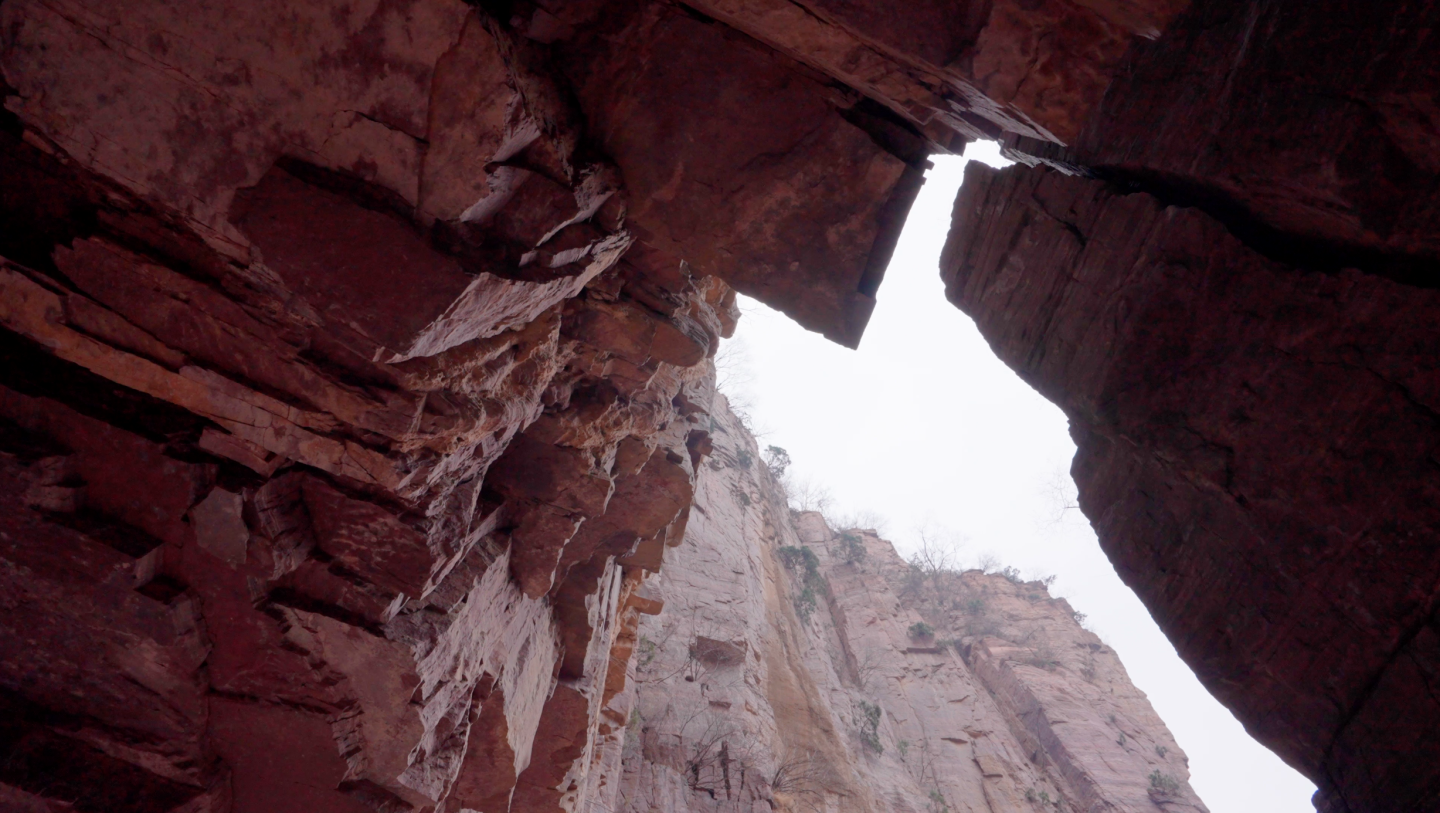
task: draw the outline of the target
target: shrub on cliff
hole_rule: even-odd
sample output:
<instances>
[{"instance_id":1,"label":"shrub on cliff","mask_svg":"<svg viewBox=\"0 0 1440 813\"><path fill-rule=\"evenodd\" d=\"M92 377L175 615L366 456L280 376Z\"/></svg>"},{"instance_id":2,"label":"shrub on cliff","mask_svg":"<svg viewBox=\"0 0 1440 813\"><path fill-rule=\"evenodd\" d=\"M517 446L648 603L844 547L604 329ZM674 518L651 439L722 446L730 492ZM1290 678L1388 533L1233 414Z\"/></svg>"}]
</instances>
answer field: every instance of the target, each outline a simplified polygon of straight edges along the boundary
<instances>
[{"instance_id":1,"label":"shrub on cliff","mask_svg":"<svg viewBox=\"0 0 1440 813\"><path fill-rule=\"evenodd\" d=\"M1051 672L1061 664L1052 648L1048 643L1042 642L1032 647L1030 657L1024 662Z\"/></svg>"},{"instance_id":2,"label":"shrub on cliff","mask_svg":"<svg viewBox=\"0 0 1440 813\"><path fill-rule=\"evenodd\" d=\"M1003 631L999 619L984 613L968 618L965 625L965 636L978 638L983 637L1000 636Z\"/></svg>"},{"instance_id":3,"label":"shrub on cliff","mask_svg":"<svg viewBox=\"0 0 1440 813\"><path fill-rule=\"evenodd\" d=\"M1180 792L1180 784L1175 778L1156 769L1149 776L1149 795L1155 799L1166 799L1178 796Z\"/></svg>"},{"instance_id":4,"label":"shrub on cliff","mask_svg":"<svg viewBox=\"0 0 1440 813\"><path fill-rule=\"evenodd\" d=\"M828 764L815 756L813 752L803 754L789 752L777 765L771 776L770 782L771 792L803 797L811 801L823 799L825 783L828 778ZM813 803L806 806L812 809L817 809Z\"/></svg>"},{"instance_id":5,"label":"shrub on cliff","mask_svg":"<svg viewBox=\"0 0 1440 813\"><path fill-rule=\"evenodd\" d=\"M957 565L957 543L952 539L944 539L930 532L923 530L919 532L919 544L912 554L908 562L913 570L926 577L934 577L944 574L956 574L960 572Z\"/></svg>"},{"instance_id":6,"label":"shrub on cliff","mask_svg":"<svg viewBox=\"0 0 1440 813\"><path fill-rule=\"evenodd\" d=\"M934 633L933 627L924 621L919 621L909 627L908 632L910 638L920 640L932 638Z\"/></svg>"},{"instance_id":7,"label":"shrub on cliff","mask_svg":"<svg viewBox=\"0 0 1440 813\"><path fill-rule=\"evenodd\" d=\"M818 559L811 549L800 546L784 546L777 550L783 564L789 569L793 571L799 570L808 576L812 574L818 575Z\"/></svg>"},{"instance_id":8,"label":"shrub on cliff","mask_svg":"<svg viewBox=\"0 0 1440 813\"><path fill-rule=\"evenodd\" d=\"M783 477L791 462L791 458L786 450L771 444L764 452L764 461L772 474L777 480Z\"/></svg>"},{"instance_id":9,"label":"shrub on cliff","mask_svg":"<svg viewBox=\"0 0 1440 813\"><path fill-rule=\"evenodd\" d=\"M841 544L841 552L847 564L856 565L863 563L866 557L866 551L861 535L855 531L847 530L841 532L839 536Z\"/></svg>"},{"instance_id":10,"label":"shrub on cliff","mask_svg":"<svg viewBox=\"0 0 1440 813\"><path fill-rule=\"evenodd\" d=\"M1027 801L1044 805L1048 805L1052 802L1048 791L1042 789L1038 791L1032 786L1026 789L1025 797ZM1055 804L1059 804L1058 798Z\"/></svg>"},{"instance_id":11,"label":"shrub on cliff","mask_svg":"<svg viewBox=\"0 0 1440 813\"><path fill-rule=\"evenodd\" d=\"M883 537L888 526L888 520L882 515L872 510L860 510L841 513L827 513L825 517L828 527L837 532L848 531L870 530Z\"/></svg>"},{"instance_id":12,"label":"shrub on cliff","mask_svg":"<svg viewBox=\"0 0 1440 813\"><path fill-rule=\"evenodd\" d=\"M794 600L794 607L802 622L808 623L811 614L817 606L816 593L812 585L806 584Z\"/></svg>"},{"instance_id":13,"label":"shrub on cliff","mask_svg":"<svg viewBox=\"0 0 1440 813\"><path fill-rule=\"evenodd\" d=\"M880 706L861 700L859 704L859 713L856 718L860 737L863 743L877 754L882 754L884 750L879 738L878 729L882 714Z\"/></svg>"},{"instance_id":14,"label":"shrub on cliff","mask_svg":"<svg viewBox=\"0 0 1440 813\"><path fill-rule=\"evenodd\" d=\"M828 593L828 584L819 572L818 559L811 549L800 546L786 546L778 549L777 553L787 569L799 575L801 589L792 602L797 614L803 622L808 622L810 615L817 606L817 597Z\"/></svg>"}]
</instances>

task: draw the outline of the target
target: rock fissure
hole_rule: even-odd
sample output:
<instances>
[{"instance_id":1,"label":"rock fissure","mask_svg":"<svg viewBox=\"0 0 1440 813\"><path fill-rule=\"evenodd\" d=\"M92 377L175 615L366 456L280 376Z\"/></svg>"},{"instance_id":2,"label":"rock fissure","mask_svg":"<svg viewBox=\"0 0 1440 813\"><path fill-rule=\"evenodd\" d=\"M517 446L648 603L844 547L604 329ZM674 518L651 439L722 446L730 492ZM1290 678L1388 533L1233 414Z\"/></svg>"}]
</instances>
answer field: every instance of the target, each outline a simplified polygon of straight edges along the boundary
<instances>
[{"instance_id":1,"label":"rock fissure","mask_svg":"<svg viewBox=\"0 0 1440 813\"><path fill-rule=\"evenodd\" d=\"M1435 624L1435 613L1440 604L1440 583L1430 593L1427 605L1418 621L1401 633L1382 664L1376 670L1369 683L1364 686L1342 713L1339 723L1331 738L1331 746L1326 750L1325 761L1329 763L1336 742L1340 741L1346 729L1362 712L1396 661L1404 657L1414 662L1414 654L1409 647L1421 633ZM1424 678L1422 669L1422 680L1433 701L1437 698L1428 680Z\"/></svg>"},{"instance_id":2,"label":"rock fissure","mask_svg":"<svg viewBox=\"0 0 1440 813\"><path fill-rule=\"evenodd\" d=\"M1397 254L1369 247L1343 243L1308 234L1285 231L1269 223L1218 188L1207 188L1179 177L1167 179L1156 174L1120 167L1099 166L1088 169L1089 173L1114 185L1117 191L1147 194L1168 205L1201 211L1225 226L1234 237L1257 253L1302 273L1311 272L1334 274L1353 269L1411 287L1430 290L1440 287L1440 260L1433 256Z\"/></svg>"}]
</instances>

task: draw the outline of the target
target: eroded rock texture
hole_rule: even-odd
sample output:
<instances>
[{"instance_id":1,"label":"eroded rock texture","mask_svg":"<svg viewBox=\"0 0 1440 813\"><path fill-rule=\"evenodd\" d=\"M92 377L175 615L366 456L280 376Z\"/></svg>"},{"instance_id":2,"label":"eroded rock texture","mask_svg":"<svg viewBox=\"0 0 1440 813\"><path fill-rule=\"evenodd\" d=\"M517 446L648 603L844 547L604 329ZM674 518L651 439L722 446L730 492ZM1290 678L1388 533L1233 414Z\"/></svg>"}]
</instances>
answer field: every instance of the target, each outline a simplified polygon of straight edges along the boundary
<instances>
[{"instance_id":1,"label":"eroded rock texture","mask_svg":"<svg viewBox=\"0 0 1440 813\"><path fill-rule=\"evenodd\" d=\"M715 409L713 457L701 466L687 539L640 595L662 608L637 626L631 679L607 712L613 730L599 756L609 799L597 792L597 811L819 810L1002 813L1009 811L1205 811L1187 784L1186 758L1109 648L1080 625L1066 601L1049 597L1043 584L974 571L914 569L872 531L830 529L819 513L791 514L748 433L727 410Z\"/></svg>"},{"instance_id":2,"label":"eroded rock texture","mask_svg":"<svg viewBox=\"0 0 1440 813\"><path fill-rule=\"evenodd\" d=\"M13 809L105 811L579 810L622 782L616 719L649 574L684 537L696 477L712 442L710 354L735 323L734 290L752 293L841 344L857 344L928 155L990 136L1018 157L1092 179L1021 170L972 184L946 269L956 301L975 315L1003 356L1073 416L1083 503L1117 563L1206 681L1261 737L1320 783L1326 811L1427 810L1440 805L1436 691L1433 341L1439 124L1434 2L1054 0L889 4L864 0L625 2L394 0L213 3L4 0L0 15L0 655L0 798ZM1092 772L1059 734L1011 728L1042 743L1047 761L985 777L985 788L1044 781L1076 805ZM1023 682L1001 643L969 649L975 679ZM1015 704L1046 695L1042 684L989 690Z\"/></svg>"},{"instance_id":3,"label":"eroded rock texture","mask_svg":"<svg viewBox=\"0 0 1440 813\"><path fill-rule=\"evenodd\" d=\"M1095 113L1069 150L1009 139L1014 155L1088 178L1024 168L969 170L942 270L951 300L973 316L999 355L1068 413L1080 452L1073 468L1084 508L1122 577L1133 586L1204 683L1265 743L1317 782L1322 811L1433 810L1440 804L1435 732L1440 729L1440 546L1436 368L1440 213L1440 123L1434 104L1440 73L1431 54L1440 7L1432 3L1381 4L1220 2L1199 4L1181 14L1161 38L1134 47Z\"/></svg>"},{"instance_id":4,"label":"eroded rock texture","mask_svg":"<svg viewBox=\"0 0 1440 813\"><path fill-rule=\"evenodd\" d=\"M0 355L0 654L0 790L9 809L101 811L578 810L604 775L607 708L624 686L643 580L684 537L697 468L709 450L710 356L735 323L734 288L752 292L841 343L857 343L928 153L1006 131L1037 141L1066 139L1095 102L1129 39L1150 36L1174 10L1162 3L1042 3L1033 18L1021 7L982 3L958 16L936 6L899 19L880 3L791 5L403 0L211 3L9 0L0 6Z\"/></svg>"},{"instance_id":5,"label":"eroded rock texture","mask_svg":"<svg viewBox=\"0 0 1440 813\"><path fill-rule=\"evenodd\" d=\"M0 423L4 436L0 647L4 716L0 778L7 808L125 811L558 810L577 806L604 701L625 675L609 666L635 616L631 596L683 534L712 390L708 357L735 320L732 289L683 257L707 258L716 236L669 228L670 242L635 235L668 232L664 214L645 215L644 161L633 162L631 187L579 111L589 89L570 84L550 47L461 2L349 4L5 3L2 15L5 88L3 249L0 264ZM845 235L811 234L815 261L854 287L908 167L818 99L775 126L822 120L868 185L824 204L851 217ZM790 196L765 211L805 226L807 199ZM757 170L748 188L765 201L786 179ZM772 69L808 100L816 81L783 66ZM831 159L782 142L796 165Z\"/></svg>"}]
</instances>

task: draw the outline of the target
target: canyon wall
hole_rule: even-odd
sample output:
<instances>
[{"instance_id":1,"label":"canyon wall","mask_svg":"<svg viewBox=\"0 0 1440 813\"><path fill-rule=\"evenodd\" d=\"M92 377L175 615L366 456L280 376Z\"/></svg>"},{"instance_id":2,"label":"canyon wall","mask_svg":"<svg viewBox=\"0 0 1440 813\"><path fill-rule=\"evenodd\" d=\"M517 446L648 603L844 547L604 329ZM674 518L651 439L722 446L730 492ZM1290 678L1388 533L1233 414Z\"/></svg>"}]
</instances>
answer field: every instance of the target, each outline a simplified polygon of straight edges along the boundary
<instances>
[{"instance_id":1,"label":"canyon wall","mask_svg":"<svg viewBox=\"0 0 1440 813\"><path fill-rule=\"evenodd\" d=\"M1235 712L1252 734L1320 785L1315 803L1324 811L1426 811L1440 808L1440 766L1435 759L1440 718L1440 587L1437 350L1440 213L1440 65L1433 55L1440 6L1434 3L1224 2L1197 4L1176 17L1162 37L1133 47L1085 129L1067 148L1007 138L1008 153L1029 165L998 171L970 166L942 267L950 300L971 315L999 356L1067 413L1079 451L1072 470L1084 509L1112 561L1210 691Z\"/></svg>"},{"instance_id":2,"label":"canyon wall","mask_svg":"<svg viewBox=\"0 0 1440 813\"><path fill-rule=\"evenodd\" d=\"M992 137L1030 168L971 173L944 268L952 299L974 316L1000 355L1072 416L1082 503L1113 560L1208 686L1266 743L1316 781L1326 813L1440 807L1436 518L1433 294L1440 248L1440 64L1433 56L1436 1L924 0L902 8L865 0L486 0L320 0L201 4L156 0L3 0L0 4L0 671L0 799L15 810L137 811L579 810L620 784L617 720L650 576L683 539L712 436L710 354L734 326L737 289L848 347L858 344L928 156ZM1087 773L1041 730L1047 786L1078 805ZM1021 674L983 640L968 649L975 675ZM1015 767L985 779L1008 787L1043 778Z\"/></svg>"},{"instance_id":3,"label":"canyon wall","mask_svg":"<svg viewBox=\"0 0 1440 813\"><path fill-rule=\"evenodd\" d=\"M727 409L716 408L711 429L715 450L699 472L686 541L639 593L651 611L636 628L631 676L607 713L614 729L596 761L610 797L595 792L596 811L891 811L983 813L1014 811L1205 811L1187 782L1186 758L1110 648L1082 626L1068 603L1013 574L911 566L871 530L832 530L819 513L792 513L751 436Z\"/></svg>"},{"instance_id":4,"label":"canyon wall","mask_svg":"<svg viewBox=\"0 0 1440 813\"><path fill-rule=\"evenodd\" d=\"M645 579L684 536L696 472L708 452L713 350L735 325L734 289L749 291L838 342L856 345L929 154L1008 131L1039 142L1067 137L1097 100L1127 42L1153 33L1174 8L1136 3L1001 3L956 16L940 5L907 17L852 3L485 2L426 0L188 3L165 0L3 0L0 12L0 646L0 798L7 809L105 811L579 810L603 776L609 705L623 689Z\"/></svg>"}]
</instances>

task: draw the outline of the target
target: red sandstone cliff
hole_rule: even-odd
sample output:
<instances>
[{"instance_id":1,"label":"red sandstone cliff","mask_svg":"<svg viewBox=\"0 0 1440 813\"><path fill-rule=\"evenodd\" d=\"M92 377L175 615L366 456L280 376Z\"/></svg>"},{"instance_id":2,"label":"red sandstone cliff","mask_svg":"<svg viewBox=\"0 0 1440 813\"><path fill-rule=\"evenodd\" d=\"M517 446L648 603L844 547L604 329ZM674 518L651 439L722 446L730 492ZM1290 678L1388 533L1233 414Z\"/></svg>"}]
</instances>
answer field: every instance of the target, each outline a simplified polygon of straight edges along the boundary
<instances>
[{"instance_id":1,"label":"red sandstone cliff","mask_svg":"<svg viewBox=\"0 0 1440 813\"><path fill-rule=\"evenodd\" d=\"M822 10L805 31L785 33L764 8L689 8L666 3L467 4L454 0L216 4L9 0L1 6L0 385L0 529L0 700L4 705L0 789L9 807L116 811L574 809L583 803L605 706L622 687L639 586L684 535L696 469L709 449L710 355L736 319L731 285L752 291L840 342L857 343L928 151L960 147L977 126L1043 138L1096 98L1097 81L1038 100L1012 89L986 97L965 53L1020 83L1031 62L997 57L1018 35L1010 16L965 21L922 60L853 9ZM1084 19L1105 53L1072 56L1101 76L1127 34L1097 12L1068 8L1032 23L1035 30ZM853 89L825 75L859 68L835 46L877 59ZM764 27L789 45L753 39Z\"/></svg>"},{"instance_id":2,"label":"red sandstone cliff","mask_svg":"<svg viewBox=\"0 0 1440 813\"><path fill-rule=\"evenodd\" d=\"M1347 0L1007 0L889 4L859 0L695 0L688 2L381 0L225 3L4 0L0 12L0 726L0 799L20 810L575 810L593 796L605 763L647 577L682 538L710 442L710 354L735 321L732 289L750 293L847 346L859 341L927 156L985 136L1036 167L976 180L962 198L946 271L953 299L975 317L1000 354L1075 421L1081 501L1109 554L1204 681L1259 737L1319 783L1325 811L1431 810L1440 805L1437 598L1433 292L1440 239L1434 0L1362 4Z\"/></svg>"}]
</instances>

